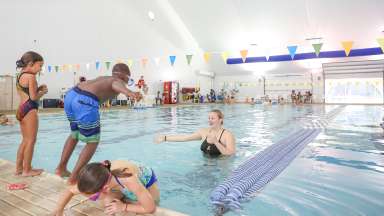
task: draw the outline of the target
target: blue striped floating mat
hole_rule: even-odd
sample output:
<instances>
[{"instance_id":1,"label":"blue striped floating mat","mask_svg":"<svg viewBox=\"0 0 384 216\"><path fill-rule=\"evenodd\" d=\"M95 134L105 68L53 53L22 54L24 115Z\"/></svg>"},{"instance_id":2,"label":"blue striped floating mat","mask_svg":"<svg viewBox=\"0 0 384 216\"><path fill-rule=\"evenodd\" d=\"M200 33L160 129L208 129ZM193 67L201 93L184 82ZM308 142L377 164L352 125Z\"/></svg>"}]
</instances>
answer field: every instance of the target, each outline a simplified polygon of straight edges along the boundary
<instances>
[{"instance_id":1,"label":"blue striped floating mat","mask_svg":"<svg viewBox=\"0 0 384 216\"><path fill-rule=\"evenodd\" d=\"M233 171L231 175L224 180L224 182L217 186L212 192L210 196L211 203L222 210L226 209L236 210L241 208L241 202L254 196L255 193L259 191L267 184L282 172L295 158L304 148L309 143L313 141L321 131L321 129L300 129L287 137L270 146L246 161Z\"/></svg>"}]
</instances>

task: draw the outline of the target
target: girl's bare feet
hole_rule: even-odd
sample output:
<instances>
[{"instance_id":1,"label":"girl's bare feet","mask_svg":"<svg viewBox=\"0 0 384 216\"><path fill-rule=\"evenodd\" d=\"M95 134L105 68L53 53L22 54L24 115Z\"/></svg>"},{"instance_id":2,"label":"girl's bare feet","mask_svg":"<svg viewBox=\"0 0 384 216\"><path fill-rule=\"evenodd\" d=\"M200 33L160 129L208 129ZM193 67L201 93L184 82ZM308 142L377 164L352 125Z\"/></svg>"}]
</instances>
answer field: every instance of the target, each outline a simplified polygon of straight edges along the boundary
<instances>
[{"instance_id":1,"label":"girl's bare feet","mask_svg":"<svg viewBox=\"0 0 384 216\"><path fill-rule=\"evenodd\" d=\"M32 169L28 171L23 171L22 174L23 177L31 177L40 175L44 170L42 169Z\"/></svg>"},{"instance_id":2,"label":"girl's bare feet","mask_svg":"<svg viewBox=\"0 0 384 216\"><path fill-rule=\"evenodd\" d=\"M22 172L22 167L21 169L17 168L16 169L16 170L14 174L16 176L20 176L21 175L23 171Z\"/></svg>"}]
</instances>

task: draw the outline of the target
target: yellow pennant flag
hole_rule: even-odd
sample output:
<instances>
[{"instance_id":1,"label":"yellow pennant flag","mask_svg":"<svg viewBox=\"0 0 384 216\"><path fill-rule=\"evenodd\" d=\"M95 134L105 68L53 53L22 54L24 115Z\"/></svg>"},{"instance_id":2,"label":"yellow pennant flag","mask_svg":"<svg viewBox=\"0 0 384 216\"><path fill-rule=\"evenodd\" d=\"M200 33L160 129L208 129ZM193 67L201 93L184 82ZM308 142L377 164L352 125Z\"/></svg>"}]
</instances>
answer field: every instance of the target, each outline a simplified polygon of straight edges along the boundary
<instances>
[{"instance_id":1,"label":"yellow pennant flag","mask_svg":"<svg viewBox=\"0 0 384 216\"><path fill-rule=\"evenodd\" d=\"M384 38L377 38L377 42L378 42L381 48L383 53L384 53Z\"/></svg>"},{"instance_id":2,"label":"yellow pennant flag","mask_svg":"<svg viewBox=\"0 0 384 216\"><path fill-rule=\"evenodd\" d=\"M66 72L67 70L67 65L65 63L62 67L63 72Z\"/></svg>"},{"instance_id":3,"label":"yellow pennant flag","mask_svg":"<svg viewBox=\"0 0 384 216\"><path fill-rule=\"evenodd\" d=\"M119 59L115 62L119 63L123 63L123 60L121 59Z\"/></svg>"},{"instance_id":4,"label":"yellow pennant flag","mask_svg":"<svg viewBox=\"0 0 384 216\"><path fill-rule=\"evenodd\" d=\"M207 52L205 52L204 55L204 59L207 64L208 62L211 57L211 53Z\"/></svg>"},{"instance_id":5,"label":"yellow pennant flag","mask_svg":"<svg viewBox=\"0 0 384 216\"><path fill-rule=\"evenodd\" d=\"M243 61L244 63L247 57L248 51L248 50L241 50L240 53Z\"/></svg>"},{"instance_id":6,"label":"yellow pennant flag","mask_svg":"<svg viewBox=\"0 0 384 216\"><path fill-rule=\"evenodd\" d=\"M227 63L228 55L229 57L229 52L225 51L221 53L221 56L224 62Z\"/></svg>"},{"instance_id":7,"label":"yellow pennant flag","mask_svg":"<svg viewBox=\"0 0 384 216\"><path fill-rule=\"evenodd\" d=\"M128 59L127 64L128 62L128 66L130 69L133 63L133 60L132 59Z\"/></svg>"},{"instance_id":8,"label":"yellow pennant flag","mask_svg":"<svg viewBox=\"0 0 384 216\"><path fill-rule=\"evenodd\" d=\"M343 40L342 45L345 51L347 57L348 55L349 57L350 52L354 42L352 41L344 41Z\"/></svg>"}]
</instances>

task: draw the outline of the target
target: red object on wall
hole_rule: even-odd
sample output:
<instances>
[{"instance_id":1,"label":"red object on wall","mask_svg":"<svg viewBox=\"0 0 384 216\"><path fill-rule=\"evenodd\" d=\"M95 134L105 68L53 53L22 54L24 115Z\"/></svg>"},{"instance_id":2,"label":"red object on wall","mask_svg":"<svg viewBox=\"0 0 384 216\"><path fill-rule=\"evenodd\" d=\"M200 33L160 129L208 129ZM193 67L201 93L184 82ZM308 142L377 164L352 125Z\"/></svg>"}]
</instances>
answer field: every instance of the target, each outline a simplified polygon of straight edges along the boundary
<instances>
[{"instance_id":1,"label":"red object on wall","mask_svg":"<svg viewBox=\"0 0 384 216\"><path fill-rule=\"evenodd\" d=\"M163 97L164 95L164 104L176 104L178 101L178 96L179 86L178 82L174 81L166 81L168 82L164 82Z\"/></svg>"}]
</instances>

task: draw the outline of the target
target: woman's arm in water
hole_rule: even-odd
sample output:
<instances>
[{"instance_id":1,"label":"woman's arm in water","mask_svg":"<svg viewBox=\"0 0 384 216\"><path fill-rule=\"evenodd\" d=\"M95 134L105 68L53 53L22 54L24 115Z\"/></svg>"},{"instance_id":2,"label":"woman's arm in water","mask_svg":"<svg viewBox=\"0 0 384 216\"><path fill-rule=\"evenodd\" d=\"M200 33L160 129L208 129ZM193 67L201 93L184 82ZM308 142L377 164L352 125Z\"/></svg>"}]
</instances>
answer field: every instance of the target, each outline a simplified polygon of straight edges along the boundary
<instances>
[{"instance_id":1,"label":"woman's arm in water","mask_svg":"<svg viewBox=\"0 0 384 216\"><path fill-rule=\"evenodd\" d=\"M179 135L157 135L157 137L155 139L155 143L159 143L168 141L175 142L182 142L196 140L201 140L203 136L204 132L204 129L199 129L199 130L191 134Z\"/></svg>"}]
</instances>

